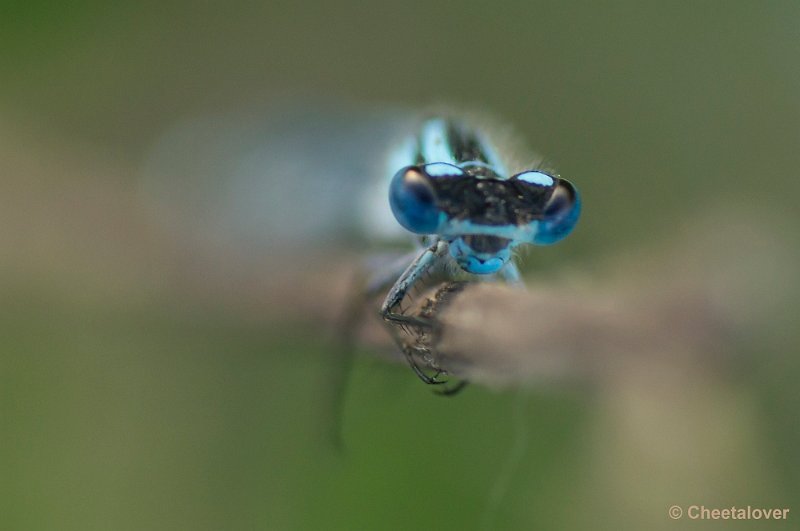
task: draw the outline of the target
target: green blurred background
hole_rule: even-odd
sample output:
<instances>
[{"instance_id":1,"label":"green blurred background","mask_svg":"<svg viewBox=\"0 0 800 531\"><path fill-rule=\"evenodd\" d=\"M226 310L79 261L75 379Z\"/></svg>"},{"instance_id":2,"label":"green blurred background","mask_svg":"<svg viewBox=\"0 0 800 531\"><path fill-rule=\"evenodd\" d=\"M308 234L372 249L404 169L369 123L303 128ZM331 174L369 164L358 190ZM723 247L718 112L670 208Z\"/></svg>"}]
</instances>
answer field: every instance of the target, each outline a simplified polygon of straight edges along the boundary
<instances>
[{"instance_id":1,"label":"green blurred background","mask_svg":"<svg viewBox=\"0 0 800 531\"><path fill-rule=\"evenodd\" d=\"M517 392L472 388L453 401L436 398L404 368L362 356L349 382L342 421L344 451L329 442L328 344L306 319L252 315L214 292L180 285L185 265L152 241L135 202L137 172L156 138L177 119L289 98L370 105L451 103L491 111L513 123L527 140L581 186L587 207L580 228L568 242L532 260L544 275L567 269L591 277L608 258L672 237L674 231L721 204L739 221L763 226L782 254L797 238L800 148L800 8L797 2L407 2L403 3L7 2L0 4L0 496L0 529L678 529L702 527L703 522L671 521L666 510L672 504L776 506L800 512L800 447L797 300L762 319L763 326L747 334L740 365L705 377L679 379L674 407L629 375L595 386L554 384ZM736 529L796 529L798 513L785 522L724 522Z\"/></svg>"}]
</instances>

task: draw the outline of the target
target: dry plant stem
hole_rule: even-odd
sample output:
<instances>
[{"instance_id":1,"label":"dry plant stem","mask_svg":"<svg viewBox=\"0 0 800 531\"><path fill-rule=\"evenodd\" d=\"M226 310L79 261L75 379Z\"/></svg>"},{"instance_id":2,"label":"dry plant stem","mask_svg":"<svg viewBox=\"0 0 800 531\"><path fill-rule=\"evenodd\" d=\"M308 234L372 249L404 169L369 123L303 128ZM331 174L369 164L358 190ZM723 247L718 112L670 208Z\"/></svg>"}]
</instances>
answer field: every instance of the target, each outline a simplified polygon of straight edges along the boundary
<instances>
[{"instance_id":1,"label":"dry plant stem","mask_svg":"<svg viewBox=\"0 0 800 531\"><path fill-rule=\"evenodd\" d=\"M716 357L725 334L717 322L719 316L712 309L687 301L676 301L669 297L649 297L644 301L635 296L624 298L600 295L586 291L571 291L565 287L523 291L495 283L445 283L417 298L408 313L433 320L433 328L423 331L412 331L410 338L429 351L435 365L450 373L474 382L494 386L513 385L531 381L567 378L594 378L629 357L653 356L662 353L703 352Z\"/></svg>"},{"instance_id":2,"label":"dry plant stem","mask_svg":"<svg viewBox=\"0 0 800 531\"><path fill-rule=\"evenodd\" d=\"M737 350L734 339L760 329L766 322L792 314L791 304L798 299L796 275L797 248L780 237L780 224L768 223L769 215L736 207L689 219L684 229L672 228L673 240L639 245L636 251L615 250L613 262L601 268L596 257L591 258L596 277L575 285L577 271L564 272L562 278L537 284L534 276L525 292L494 283L470 284L442 299L439 287L415 297L408 312L422 314L427 300L438 300L432 332L422 338L440 368L476 383L500 386L560 378L597 378L635 362L650 368L649 359L672 364L684 360L695 366L714 367ZM1 288L11 289L20 282L50 286L66 301L105 306L161 305L176 315L212 312L259 325L280 320L337 326L349 295L356 256L322 250L315 255L307 249L274 248L260 249L247 246L206 246L153 224L137 197L131 169L100 161L77 149L33 151L13 142L14 134L0 135L0 152L5 156L8 176L26 176L2 182L0 242L8 251L3 256ZM380 300L371 302L360 325L359 341L403 360L377 314Z\"/></svg>"},{"instance_id":3,"label":"dry plant stem","mask_svg":"<svg viewBox=\"0 0 800 531\"><path fill-rule=\"evenodd\" d=\"M792 288L794 250L780 241L762 237L749 238L750 245L717 230L712 237L697 237L687 245L687 238L633 255L619 255L598 278L577 283L573 272L563 275L572 282L556 280L543 284L529 283L528 291L492 282L438 284L415 298L406 312L430 320L434 326L427 331L412 331L411 339L427 350L434 366L472 382L497 387L567 379L606 380L635 366L656 373L664 366L721 375L738 360L741 340L756 335L773 316L785 314L795 295ZM362 340L385 347L389 335L377 333L377 319L367 319L362 330ZM743 235L745 229L737 228L730 233ZM712 226L727 226L722 221Z\"/></svg>"}]
</instances>

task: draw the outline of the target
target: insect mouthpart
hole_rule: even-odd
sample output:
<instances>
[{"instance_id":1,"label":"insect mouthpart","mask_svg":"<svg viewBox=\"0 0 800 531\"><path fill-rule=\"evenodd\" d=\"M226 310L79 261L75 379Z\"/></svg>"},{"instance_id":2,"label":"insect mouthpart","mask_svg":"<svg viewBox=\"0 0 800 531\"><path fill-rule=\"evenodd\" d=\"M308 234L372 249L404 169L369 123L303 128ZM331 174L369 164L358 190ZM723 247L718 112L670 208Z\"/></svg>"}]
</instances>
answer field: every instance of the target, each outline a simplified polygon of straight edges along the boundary
<instances>
[{"instance_id":1,"label":"insect mouthpart","mask_svg":"<svg viewBox=\"0 0 800 531\"><path fill-rule=\"evenodd\" d=\"M511 242L511 240L506 238L484 235L466 235L461 238L467 246L476 254L495 254L502 250L507 248Z\"/></svg>"},{"instance_id":2,"label":"insect mouthpart","mask_svg":"<svg viewBox=\"0 0 800 531\"><path fill-rule=\"evenodd\" d=\"M451 240L449 249L451 255L462 269L472 274L490 274L498 272L509 260L511 256L510 247L511 239L487 235L465 235Z\"/></svg>"}]
</instances>

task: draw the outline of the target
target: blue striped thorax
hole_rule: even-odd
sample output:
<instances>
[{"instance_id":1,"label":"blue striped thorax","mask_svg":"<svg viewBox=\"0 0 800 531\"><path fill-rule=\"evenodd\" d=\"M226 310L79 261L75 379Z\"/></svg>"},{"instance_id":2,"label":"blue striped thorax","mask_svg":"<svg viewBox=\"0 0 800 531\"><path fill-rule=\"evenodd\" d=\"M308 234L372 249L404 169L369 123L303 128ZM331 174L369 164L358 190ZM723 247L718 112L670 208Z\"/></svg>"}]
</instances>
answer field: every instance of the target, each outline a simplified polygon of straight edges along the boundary
<instances>
[{"instance_id":1,"label":"blue striped thorax","mask_svg":"<svg viewBox=\"0 0 800 531\"><path fill-rule=\"evenodd\" d=\"M416 234L437 236L448 243L450 254L464 271L476 274L490 274L498 272L510 260L512 248L521 244L551 244L563 239L572 231L580 215L581 203L577 189L566 180L537 169L527 170L510 175L492 147L476 132L455 121L437 118L425 122L408 153L411 163L397 172L391 181L389 199L393 215L403 227Z\"/></svg>"}]
</instances>

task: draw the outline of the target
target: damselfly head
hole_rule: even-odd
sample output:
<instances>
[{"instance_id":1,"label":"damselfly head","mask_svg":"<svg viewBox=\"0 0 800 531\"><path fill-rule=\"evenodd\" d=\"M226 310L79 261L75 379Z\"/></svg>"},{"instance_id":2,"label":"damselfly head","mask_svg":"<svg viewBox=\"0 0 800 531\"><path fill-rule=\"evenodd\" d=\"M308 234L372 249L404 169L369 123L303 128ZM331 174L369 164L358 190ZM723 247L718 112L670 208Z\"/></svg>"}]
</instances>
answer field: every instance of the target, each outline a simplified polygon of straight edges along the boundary
<instances>
[{"instance_id":1,"label":"damselfly head","mask_svg":"<svg viewBox=\"0 0 800 531\"><path fill-rule=\"evenodd\" d=\"M581 205L579 195L574 186L567 181L538 170L525 171L506 179L497 175L490 166L479 164L466 164L458 166L446 162L404 167L392 179L389 195L390 204L396 220L409 231L419 234L437 235L450 242L451 254L466 271L481 274L495 273L510 259L511 247L522 243L551 244L561 240L571 232L579 218Z\"/></svg>"}]
</instances>

